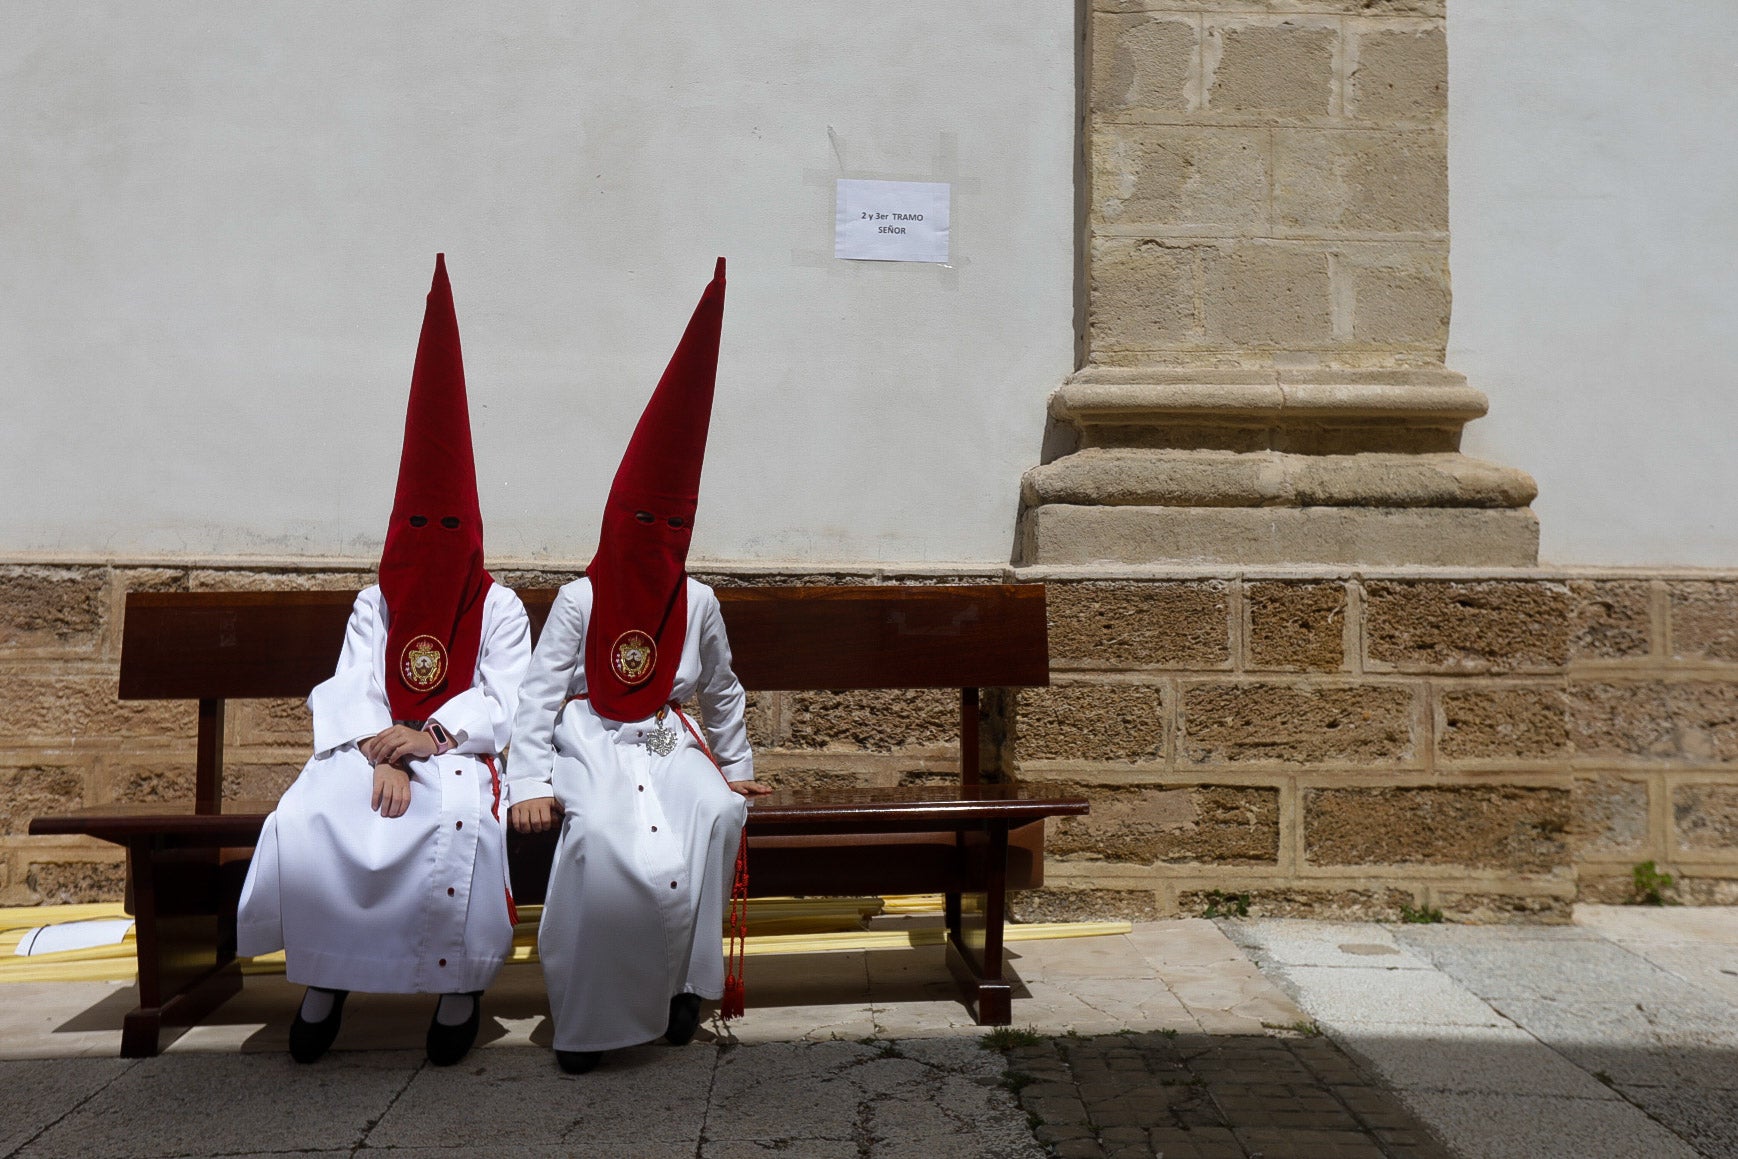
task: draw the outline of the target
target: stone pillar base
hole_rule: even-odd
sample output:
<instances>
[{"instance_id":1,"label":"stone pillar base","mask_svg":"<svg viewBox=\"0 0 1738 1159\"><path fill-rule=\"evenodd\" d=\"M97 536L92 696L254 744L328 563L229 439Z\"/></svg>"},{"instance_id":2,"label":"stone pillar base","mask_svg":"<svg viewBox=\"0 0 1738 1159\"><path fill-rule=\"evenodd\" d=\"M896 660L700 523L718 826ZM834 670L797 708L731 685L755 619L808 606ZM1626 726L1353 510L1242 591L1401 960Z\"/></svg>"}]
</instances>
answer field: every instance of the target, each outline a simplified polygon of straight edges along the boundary
<instances>
[{"instance_id":1,"label":"stone pillar base","mask_svg":"<svg viewBox=\"0 0 1738 1159\"><path fill-rule=\"evenodd\" d=\"M1537 485L1524 471L1470 458L1458 452L1462 425L1485 412L1485 398L1444 368L1335 369L1091 368L1074 375L1050 400L1059 455L1026 473L1015 559L1026 565L1142 563L1530 566L1537 561L1538 523L1529 509Z\"/></svg>"},{"instance_id":2,"label":"stone pillar base","mask_svg":"<svg viewBox=\"0 0 1738 1159\"><path fill-rule=\"evenodd\" d=\"M1104 563L1133 564L1163 561L1180 563L1269 565L1358 563L1376 566L1531 566L1537 559L1539 523L1529 509L1326 507L1184 507L1048 504L1024 510L1020 527L1020 558L1028 565L1053 566Z\"/></svg>"}]
</instances>

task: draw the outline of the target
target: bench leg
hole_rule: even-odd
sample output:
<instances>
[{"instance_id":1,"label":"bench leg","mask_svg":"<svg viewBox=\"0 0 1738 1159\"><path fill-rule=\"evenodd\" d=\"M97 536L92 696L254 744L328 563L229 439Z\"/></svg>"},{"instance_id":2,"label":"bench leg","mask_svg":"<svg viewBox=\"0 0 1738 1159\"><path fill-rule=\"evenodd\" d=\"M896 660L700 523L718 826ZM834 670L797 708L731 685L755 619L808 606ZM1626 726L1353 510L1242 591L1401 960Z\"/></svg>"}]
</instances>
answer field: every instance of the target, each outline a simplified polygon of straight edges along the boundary
<instances>
[{"instance_id":1,"label":"bench leg","mask_svg":"<svg viewBox=\"0 0 1738 1159\"><path fill-rule=\"evenodd\" d=\"M986 885L980 914L964 915L957 893L948 895L949 965L962 987L968 1005L980 1025L1008 1025L1011 1021L1011 986L1004 977L1003 943L1007 853L1007 824L991 822L986 852Z\"/></svg>"},{"instance_id":2,"label":"bench leg","mask_svg":"<svg viewBox=\"0 0 1738 1159\"><path fill-rule=\"evenodd\" d=\"M163 847L154 839L142 838L128 845L129 876L132 880L140 1005L123 1020L122 1057L150 1057L159 1053L161 1028L194 1024L241 989L242 979L234 955L235 897L221 870L218 850Z\"/></svg>"}]
</instances>

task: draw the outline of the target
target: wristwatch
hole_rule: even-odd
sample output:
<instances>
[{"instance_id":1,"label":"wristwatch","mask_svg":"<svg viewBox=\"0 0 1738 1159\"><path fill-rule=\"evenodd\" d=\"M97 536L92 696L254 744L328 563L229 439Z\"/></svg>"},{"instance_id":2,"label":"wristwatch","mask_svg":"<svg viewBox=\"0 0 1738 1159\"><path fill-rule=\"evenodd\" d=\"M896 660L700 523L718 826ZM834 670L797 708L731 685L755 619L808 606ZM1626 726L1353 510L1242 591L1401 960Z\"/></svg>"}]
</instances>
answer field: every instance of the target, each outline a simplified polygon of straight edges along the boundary
<instances>
[{"instance_id":1,"label":"wristwatch","mask_svg":"<svg viewBox=\"0 0 1738 1159\"><path fill-rule=\"evenodd\" d=\"M456 745L450 733L437 721L430 719L423 728L430 735L436 744L435 755L441 755L449 751Z\"/></svg>"}]
</instances>

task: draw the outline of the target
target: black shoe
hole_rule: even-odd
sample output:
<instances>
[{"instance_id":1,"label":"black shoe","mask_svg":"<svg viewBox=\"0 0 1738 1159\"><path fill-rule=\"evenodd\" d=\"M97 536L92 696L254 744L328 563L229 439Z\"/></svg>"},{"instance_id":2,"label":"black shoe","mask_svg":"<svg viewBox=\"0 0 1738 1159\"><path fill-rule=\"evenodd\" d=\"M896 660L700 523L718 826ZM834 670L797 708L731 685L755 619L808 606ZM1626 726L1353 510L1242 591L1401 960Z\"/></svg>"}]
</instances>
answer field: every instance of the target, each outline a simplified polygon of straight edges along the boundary
<instances>
[{"instance_id":1,"label":"black shoe","mask_svg":"<svg viewBox=\"0 0 1738 1159\"><path fill-rule=\"evenodd\" d=\"M571 1051L555 1050L556 1057L562 1071L568 1074L585 1074L596 1068L601 1058L601 1052L593 1051Z\"/></svg>"},{"instance_id":2,"label":"black shoe","mask_svg":"<svg viewBox=\"0 0 1738 1159\"><path fill-rule=\"evenodd\" d=\"M450 1066L462 1060L474 1044L480 1025L480 1000L482 991L469 993L472 1000L472 1012L465 1022L455 1025L442 1024L438 1019L439 1003L436 1008L436 1017L431 1018L426 1041L426 1054L430 1063L437 1066Z\"/></svg>"},{"instance_id":3,"label":"black shoe","mask_svg":"<svg viewBox=\"0 0 1738 1159\"><path fill-rule=\"evenodd\" d=\"M667 1042L676 1046L686 1045L692 1040L699 1026L701 1006L701 998L696 994L685 993L674 996L670 1001L670 1011L668 1025L664 1036Z\"/></svg>"},{"instance_id":4,"label":"black shoe","mask_svg":"<svg viewBox=\"0 0 1738 1159\"><path fill-rule=\"evenodd\" d=\"M289 1051L297 1062L307 1064L315 1062L331 1047L339 1032L343 1008L349 992L344 990L333 991L334 997L332 1009L324 1020L317 1022L309 1022L303 1018L299 1006L289 1032Z\"/></svg>"}]
</instances>

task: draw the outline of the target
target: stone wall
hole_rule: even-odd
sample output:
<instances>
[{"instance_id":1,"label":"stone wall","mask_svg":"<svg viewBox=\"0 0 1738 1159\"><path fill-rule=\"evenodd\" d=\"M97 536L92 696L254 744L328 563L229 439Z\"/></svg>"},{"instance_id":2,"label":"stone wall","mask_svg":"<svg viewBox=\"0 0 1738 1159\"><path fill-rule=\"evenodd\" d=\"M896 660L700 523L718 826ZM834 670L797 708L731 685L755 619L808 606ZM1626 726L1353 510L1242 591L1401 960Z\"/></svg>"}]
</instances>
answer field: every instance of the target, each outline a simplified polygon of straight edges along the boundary
<instances>
[{"instance_id":1,"label":"stone wall","mask_svg":"<svg viewBox=\"0 0 1738 1159\"><path fill-rule=\"evenodd\" d=\"M1130 570L1119 579L1026 569L953 576L859 571L821 575L721 569L711 583L1047 580L1054 685L992 698L992 742L1013 778L1092 798L1092 815L1051 825L1047 889L1016 901L1022 917L1196 913L1244 893L1252 913L1397 917L1402 906L1435 907L1460 920L1557 920L1574 900L1625 900L1633 865L1650 859L1679 876L1685 902L1738 902L1738 576L1557 573L1531 569L1496 574ZM193 706L119 702L114 695L124 591L357 586L372 578L360 568L15 566L0 569L0 661L9 691L0 701L0 904L117 898L122 882L118 851L101 843L24 836L30 816L89 804L192 797ZM956 702L949 692L759 694L750 714L762 777L781 785L922 783L953 777ZM285 787L307 755L309 721L297 702L236 702L228 715L226 796L269 797ZM499 568L498 578L520 588L562 583L573 571Z\"/></svg>"}]
</instances>

